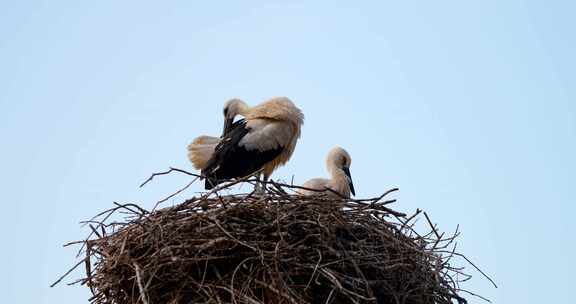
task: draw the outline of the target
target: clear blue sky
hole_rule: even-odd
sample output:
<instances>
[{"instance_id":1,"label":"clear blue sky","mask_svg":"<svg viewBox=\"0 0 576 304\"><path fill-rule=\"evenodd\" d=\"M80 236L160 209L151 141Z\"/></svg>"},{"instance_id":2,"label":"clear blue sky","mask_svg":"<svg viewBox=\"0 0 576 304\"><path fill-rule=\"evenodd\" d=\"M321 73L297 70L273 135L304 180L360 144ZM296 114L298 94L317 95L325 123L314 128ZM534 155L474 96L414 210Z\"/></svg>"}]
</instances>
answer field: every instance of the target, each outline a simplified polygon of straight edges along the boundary
<instances>
[{"instance_id":1,"label":"clear blue sky","mask_svg":"<svg viewBox=\"0 0 576 304\"><path fill-rule=\"evenodd\" d=\"M77 223L118 202L137 202L148 208L159 198L187 182L186 177L165 177L139 190L138 185L151 173L171 166L192 169L186 158L186 144L198 134L219 134L222 126L221 107L226 98L239 97L253 105L271 96L284 95L292 98L307 116L302 136L291 161L273 177L302 182L310 177L325 176L324 153L337 144L347 149L353 157L352 170L358 197L374 196L392 187L400 187L398 209L409 212L422 207L444 231L461 225L460 249L496 279L500 289L495 289L478 275L464 286L499 303L561 303L573 300L575 236L576 108L576 25L574 1L451 1L71 1L1 1L0 6L0 180L2 195L0 295L3 303L84 303L89 294L86 288L61 286L51 289L47 286L75 263L74 249L63 249L60 244L82 238L88 232ZM170 203L176 203L200 190L200 185Z\"/></svg>"}]
</instances>

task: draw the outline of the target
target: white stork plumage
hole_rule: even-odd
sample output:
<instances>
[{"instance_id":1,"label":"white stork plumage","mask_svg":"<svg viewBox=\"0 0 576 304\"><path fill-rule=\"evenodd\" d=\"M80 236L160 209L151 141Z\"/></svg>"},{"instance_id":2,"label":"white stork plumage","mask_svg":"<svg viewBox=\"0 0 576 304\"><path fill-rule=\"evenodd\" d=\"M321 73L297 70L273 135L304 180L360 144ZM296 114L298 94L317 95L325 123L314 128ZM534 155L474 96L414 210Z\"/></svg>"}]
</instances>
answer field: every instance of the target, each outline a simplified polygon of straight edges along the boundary
<instances>
[{"instance_id":1,"label":"white stork plumage","mask_svg":"<svg viewBox=\"0 0 576 304\"><path fill-rule=\"evenodd\" d=\"M301 186L305 188L318 190L319 191L307 190L301 190L297 192L302 195L310 195L327 194L331 196L338 196L335 192L339 193L342 197L350 198L350 194L355 195L355 192L350 173L351 157L342 147L335 147L328 152L326 159L326 167L331 176L331 179L317 178L309 180ZM330 188L332 191L325 190Z\"/></svg>"},{"instance_id":2,"label":"white stork plumage","mask_svg":"<svg viewBox=\"0 0 576 304\"><path fill-rule=\"evenodd\" d=\"M203 135L195 138L188 146L188 157L195 169L200 170L204 169L211 158L215 148L220 142L222 137L224 137L229 131L236 116L240 115L243 116L250 108L244 101L235 98L227 101L224 106L223 110L224 118L224 125L221 137L216 137Z\"/></svg>"},{"instance_id":3,"label":"white stork plumage","mask_svg":"<svg viewBox=\"0 0 576 304\"><path fill-rule=\"evenodd\" d=\"M304 118L302 112L295 106L291 100L285 97L274 97L252 108L245 107L239 112L246 118L231 124L228 133L221 138L212 155L200 173L206 178L205 188L210 189L227 180L246 177L262 169L263 180L267 181L274 170L288 161L292 154L300 134Z\"/></svg>"}]
</instances>

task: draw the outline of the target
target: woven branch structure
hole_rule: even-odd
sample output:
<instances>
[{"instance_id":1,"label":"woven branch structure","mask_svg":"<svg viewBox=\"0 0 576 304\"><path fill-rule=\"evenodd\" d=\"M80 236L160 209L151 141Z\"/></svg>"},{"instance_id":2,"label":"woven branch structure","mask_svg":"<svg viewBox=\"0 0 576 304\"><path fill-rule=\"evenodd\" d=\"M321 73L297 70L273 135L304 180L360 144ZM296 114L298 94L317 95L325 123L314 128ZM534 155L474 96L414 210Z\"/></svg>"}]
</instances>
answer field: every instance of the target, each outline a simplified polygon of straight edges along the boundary
<instances>
[{"instance_id":1,"label":"woven branch structure","mask_svg":"<svg viewBox=\"0 0 576 304\"><path fill-rule=\"evenodd\" d=\"M438 232L426 214L430 229L425 233L417 233L414 223L422 216L420 210L408 217L387 207L396 200L388 199L394 189L377 198L362 200L346 200L324 196L304 197L295 195L292 187L270 182L264 195L242 194L220 196L217 192L188 200L178 205L150 212L134 204L119 205L100 214L87 223L93 229L88 239L70 244L81 244L84 258L77 266L85 265L86 277L76 282L89 286L93 295L90 301L97 304L208 303L291 303L390 303L399 304L466 303L458 283L470 278L462 269L450 265L456 255L454 242L458 231L446 236Z\"/></svg>"}]
</instances>

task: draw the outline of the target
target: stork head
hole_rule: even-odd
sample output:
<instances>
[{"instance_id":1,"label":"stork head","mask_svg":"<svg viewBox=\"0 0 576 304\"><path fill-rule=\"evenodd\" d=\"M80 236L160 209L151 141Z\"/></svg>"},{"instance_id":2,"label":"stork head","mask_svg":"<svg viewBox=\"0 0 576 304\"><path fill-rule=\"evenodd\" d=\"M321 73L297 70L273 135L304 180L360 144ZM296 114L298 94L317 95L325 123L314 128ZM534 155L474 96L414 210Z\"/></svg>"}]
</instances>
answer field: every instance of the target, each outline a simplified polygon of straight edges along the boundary
<instances>
[{"instance_id":1,"label":"stork head","mask_svg":"<svg viewBox=\"0 0 576 304\"><path fill-rule=\"evenodd\" d=\"M224 106L223 110L224 120L224 125L223 132L222 136L226 135L230 129L233 123L236 116L239 115L245 116L245 115L249 110L249 106L243 101L239 99L235 98L227 101Z\"/></svg>"},{"instance_id":2,"label":"stork head","mask_svg":"<svg viewBox=\"0 0 576 304\"><path fill-rule=\"evenodd\" d=\"M352 180L350 170L351 158L347 151L340 147L335 147L328 153L327 160L327 167L331 170L340 170L345 174L348 181L348 185L351 193L355 196L355 191Z\"/></svg>"}]
</instances>

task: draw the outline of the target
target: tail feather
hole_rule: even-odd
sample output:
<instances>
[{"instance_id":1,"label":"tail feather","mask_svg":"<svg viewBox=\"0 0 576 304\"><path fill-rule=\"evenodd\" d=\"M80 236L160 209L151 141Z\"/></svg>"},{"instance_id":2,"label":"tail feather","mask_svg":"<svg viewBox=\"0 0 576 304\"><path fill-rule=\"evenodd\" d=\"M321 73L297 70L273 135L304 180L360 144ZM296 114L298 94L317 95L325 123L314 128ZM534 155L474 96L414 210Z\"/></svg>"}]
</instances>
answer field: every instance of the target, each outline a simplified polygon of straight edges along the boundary
<instances>
[{"instance_id":1,"label":"tail feather","mask_svg":"<svg viewBox=\"0 0 576 304\"><path fill-rule=\"evenodd\" d=\"M195 138L192 143L188 147L188 158L192 163L195 169L200 170L204 169L211 158L214 152L215 147L217 146L220 141L220 138L208 136L200 136Z\"/></svg>"}]
</instances>

